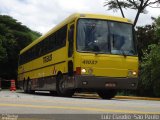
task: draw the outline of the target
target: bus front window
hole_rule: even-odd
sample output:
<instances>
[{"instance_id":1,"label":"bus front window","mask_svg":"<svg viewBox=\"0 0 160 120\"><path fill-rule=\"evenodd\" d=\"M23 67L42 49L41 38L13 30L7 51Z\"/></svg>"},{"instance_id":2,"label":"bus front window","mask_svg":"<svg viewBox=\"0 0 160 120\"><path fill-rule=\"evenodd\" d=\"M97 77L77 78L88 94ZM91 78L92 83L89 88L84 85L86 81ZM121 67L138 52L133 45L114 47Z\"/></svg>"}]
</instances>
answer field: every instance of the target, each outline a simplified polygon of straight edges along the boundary
<instances>
[{"instance_id":1,"label":"bus front window","mask_svg":"<svg viewBox=\"0 0 160 120\"><path fill-rule=\"evenodd\" d=\"M133 42L132 25L124 23L107 21L103 20L84 19L80 19L78 22L77 37L77 51L82 52L90 52L112 54L118 54L123 55L121 54L130 55L135 55L135 48Z\"/></svg>"},{"instance_id":2,"label":"bus front window","mask_svg":"<svg viewBox=\"0 0 160 120\"><path fill-rule=\"evenodd\" d=\"M111 49L111 53L114 54L120 54L131 55L135 55L135 48L133 42L133 34L132 25L123 23L113 22L108 22L109 24L110 33Z\"/></svg>"},{"instance_id":3,"label":"bus front window","mask_svg":"<svg viewBox=\"0 0 160 120\"><path fill-rule=\"evenodd\" d=\"M109 51L109 46L108 33L109 35L108 28L108 23L106 21L98 20L84 19L80 19L78 22L78 27L77 44L77 50L83 52L91 52L108 53Z\"/></svg>"}]
</instances>

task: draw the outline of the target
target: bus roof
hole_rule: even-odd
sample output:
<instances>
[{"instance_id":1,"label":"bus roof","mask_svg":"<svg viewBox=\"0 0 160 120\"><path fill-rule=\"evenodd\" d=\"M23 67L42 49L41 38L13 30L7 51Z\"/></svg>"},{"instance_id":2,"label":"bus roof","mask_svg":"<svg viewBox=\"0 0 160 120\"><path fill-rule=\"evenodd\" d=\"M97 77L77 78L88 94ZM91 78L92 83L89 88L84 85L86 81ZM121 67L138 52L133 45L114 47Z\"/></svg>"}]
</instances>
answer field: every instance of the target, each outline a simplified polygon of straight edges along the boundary
<instances>
[{"instance_id":1,"label":"bus roof","mask_svg":"<svg viewBox=\"0 0 160 120\"><path fill-rule=\"evenodd\" d=\"M128 18L124 18L113 16L99 14L95 14L81 13L75 13L71 15L63 21L49 31L44 35L42 35L42 36L35 40L30 44L20 51L20 54L24 53L26 51L36 44L43 40L44 39L48 36L52 34L52 33L56 31L65 25L75 20L75 19L82 18L90 18L97 19L110 20L115 21L128 23L132 23L131 20L127 19Z\"/></svg>"}]
</instances>

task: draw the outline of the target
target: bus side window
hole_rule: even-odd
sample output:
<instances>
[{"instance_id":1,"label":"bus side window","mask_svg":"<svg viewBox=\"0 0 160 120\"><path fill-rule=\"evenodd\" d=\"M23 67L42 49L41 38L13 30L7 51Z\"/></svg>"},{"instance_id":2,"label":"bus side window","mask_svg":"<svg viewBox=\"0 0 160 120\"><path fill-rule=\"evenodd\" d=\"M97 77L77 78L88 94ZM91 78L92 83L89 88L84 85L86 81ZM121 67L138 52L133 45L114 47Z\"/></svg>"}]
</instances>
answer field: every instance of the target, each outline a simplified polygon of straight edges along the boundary
<instances>
[{"instance_id":1,"label":"bus side window","mask_svg":"<svg viewBox=\"0 0 160 120\"><path fill-rule=\"evenodd\" d=\"M68 50L68 57L72 57L73 52L73 48L74 34L74 25L71 25L71 26L68 32L68 39L69 43Z\"/></svg>"}]
</instances>

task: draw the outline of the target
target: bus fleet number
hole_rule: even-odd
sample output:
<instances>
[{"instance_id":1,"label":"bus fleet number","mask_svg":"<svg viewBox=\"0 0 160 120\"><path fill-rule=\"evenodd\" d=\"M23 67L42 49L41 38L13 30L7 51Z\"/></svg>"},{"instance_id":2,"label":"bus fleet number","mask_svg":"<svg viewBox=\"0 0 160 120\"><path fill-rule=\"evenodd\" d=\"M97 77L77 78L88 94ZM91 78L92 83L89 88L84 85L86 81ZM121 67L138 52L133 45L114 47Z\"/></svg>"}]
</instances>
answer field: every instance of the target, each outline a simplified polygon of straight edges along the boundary
<instances>
[{"instance_id":1,"label":"bus fleet number","mask_svg":"<svg viewBox=\"0 0 160 120\"><path fill-rule=\"evenodd\" d=\"M97 61L93 60L85 60L81 62L84 64L97 64Z\"/></svg>"}]
</instances>

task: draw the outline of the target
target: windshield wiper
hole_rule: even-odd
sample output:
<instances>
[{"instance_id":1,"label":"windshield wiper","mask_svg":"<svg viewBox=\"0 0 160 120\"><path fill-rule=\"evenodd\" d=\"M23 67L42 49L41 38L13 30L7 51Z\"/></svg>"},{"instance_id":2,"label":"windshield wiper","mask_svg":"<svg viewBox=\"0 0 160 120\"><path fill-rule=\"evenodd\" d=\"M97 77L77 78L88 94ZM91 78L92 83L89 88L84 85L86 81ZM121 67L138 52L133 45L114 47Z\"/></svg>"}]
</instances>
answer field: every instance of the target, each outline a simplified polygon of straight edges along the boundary
<instances>
[{"instance_id":1,"label":"windshield wiper","mask_svg":"<svg viewBox=\"0 0 160 120\"><path fill-rule=\"evenodd\" d=\"M127 55L126 55L124 50L122 48L121 51L122 55L126 58Z\"/></svg>"}]
</instances>

